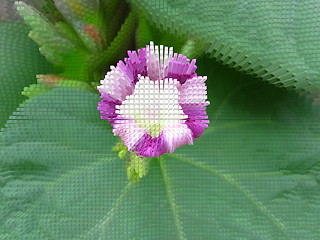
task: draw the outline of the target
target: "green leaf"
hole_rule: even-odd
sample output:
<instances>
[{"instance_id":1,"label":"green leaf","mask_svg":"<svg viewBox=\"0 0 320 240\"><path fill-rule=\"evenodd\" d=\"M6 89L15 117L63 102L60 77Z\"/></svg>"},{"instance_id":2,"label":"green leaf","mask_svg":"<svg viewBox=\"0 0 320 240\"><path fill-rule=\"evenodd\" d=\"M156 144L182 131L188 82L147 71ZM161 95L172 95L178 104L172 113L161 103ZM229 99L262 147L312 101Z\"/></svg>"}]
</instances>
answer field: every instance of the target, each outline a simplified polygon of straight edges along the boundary
<instances>
[{"instance_id":1,"label":"green leaf","mask_svg":"<svg viewBox=\"0 0 320 240\"><path fill-rule=\"evenodd\" d=\"M133 34L135 29L136 21L136 14L134 10L131 10L128 15L124 22L121 26L121 28L117 34L117 35L112 41L108 48L98 53L91 56L87 60L86 67L86 71L88 71L92 78L94 71L98 71L100 69L104 66L108 66L114 61L121 50L125 49L125 47L131 41L131 37Z\"/></svg>"},{"instance_id":2,"label":"green leaf","mask_svg":"<svg viewBox=\"0 0 320 240\"><path fill-rule=\"evenodd\" d=\"M86 30L87 27L94 28L97 34L100 31L96 28L99 24L98 7L98 1L71 0L55 0L55 6L65 18L88 48L92 52L96 52L102 49L100 45L94 40Z\"/></svg>"},{"instance_id":3,"label":"green leaf","mask_svg":"<svg viewBox=\"0 0 320 240\"><path fill-rule=\"evenodd\" d=\"M316 239L319 235L320 195L319 160L320 146L319 110L298 94L263 83L223 66L218 65L207 58L198 59L198 75L207 75L208 94L211 104L208 108L210 122L209 127L199 139L195 139L193 146L184 145L171 155L165 154L159 158L151 159L149 172L135 185L128 182L125 161L117 156L112 150L118 140L107 127L108 123L100 118L97 109L98 95L83 90L59 88L33 98L19 108L0 135L0 182L1 186L0 195L1 216L0 235L11 239L119 239Z\"/></svg>"},{"instance_id":4,"label":"green leaf","mask_svg":"<svg viewBox=\"0 0 320 240\"><path fill-rule=\"evenodd\" d=\"M138 26L136 30L136 44L138 49L144 48L151 42L149 41L153 41L158 45L162 45L167 46L174 47L176 53L177 52L181 52L182 47L183 45L187 40L185 37L173 34L168 31L164 32L159 31L156 27L150 24L150 23L144 15L145 14L139 13L138 18Z\"/></svg>"},{"instance_id":5,"label":"green leaf","mask_svg":"<svg viewBox=\"0 0 320 240\"><path fill-rule=\"evenodd\" d=\"M38 84L32 84L28 87L25 87L22 93L22 95L27 96L29 99L52 90L52 87L48 85Z\"/></svg>"},{"instance_id":6,"label":"green leaf","mask_svg":"<svg viewBox=\"0 0 320 240\"><path fill-rule=\"evenodd\" d=\"M28 87L25 87L22 93L22 95L27 96L29 99L52 90L52 88L59 88L57 87L66 88L76 88L91 91L93 90L92 86L91 86L84 82L73 80L68 79L66 80L57 80L56 82L53 86L44 84L42 83L32 84Z\"/></svg>"},{"instance_id":7,"label":"green leaf","mask_svg":"<svg viewBox=\"0 0 320 240\"><path fill-rule=\"evenodd\" d=\"M52 68L42 55L40 54L36 44L27 36L28 30L24 25L17 23L2 23L0 26L0 81L2 86L0 89L0 128L4 127L4 125L8 118L12 113L25 98L21 93L24 87L36 82L36 74L49 72Z\"/></svg>"},{"instance_id":8,"label":"green leaf","mask_svg":"<svg viewBox=\"0 0 320 240\"><path fill-rule=\"evenodd\" d=\"M320 87L319 81L320 57L319 39L320 35L318 22L314 20L320 15L320 9L315 7L315 1L280 1L253 1L231 0L226 1L214 0L210 1L204 0L191 1L181 0L174 1L168 0L127 0L134 6L138 8L140 12L144 13L149 21L154 23L161 29L169 28L171 33L184 34L203 44L203 51L208 52L211 56L225 64L256 76L271 83L289 88L296 88L300 90L308 90Z\"/></svg>"},{"instance_id":9,"label":"green leaf","mask_svg":"<svg viewBox=\"0 0 320 240\"><path fill-rule=\"evenodd\" d=\"M160 157L160 167L176 228L177 239L315 239L319 236L320 192L320 148L319 109L310 108L312 104L295 93L259 82L226 67L222 67L207 59L199 59L198 64L198 75L208 75L208 91L211 104L208 108L210 123L209 127L200 138L195 140L194 146L184 146L172 154Z\"/></svg>"},{"instance_id":10,"label":"green leaf","mask_svg":"<svg viewBox=\"0 0 320 240\"><path fill-rule=\"evenodd\" d=\"M1 187L0 196L0 206L5 206L7 210L0 214L1 224L0 236L5 233L9 234L12 238L46 239L50 237L53 232L49 233L41 228L49 226L52 219L62 216L58 205L70 204L74 201L83 200L82 204L92 204L94 199L86 198L93 193L94 198L98 197L101 201L111 194L117 195L127 183L125 161L121 161L111 150L117 140L106 126L106 121L101 120L97 106L99 95L82 90L67 88L57 88L45 94L40 95L26 101L8 121L7 126L0 138L0 183ZM64 184L73 184L75 192L67 197L63 195L57 196L64 202L58 203L52 199L52 190L56 189L58 194L64 194L59 190ZM53 235L61 239L66 239L77 234L69 231L68 227L63 231L64 219L57 221L57 235ZM102 206L97 205L96 209L87 209L89 215L82 220L87 225L90 221L94 224L98 220L95 211ZM95 185L105 178L110 178L107 182L102 181L100 190ZM47 218L42 220L42 210L49 211ZM119 180L118 184L112 181L115 176ZM50 208L51 204L57 205L58 208ZM91 213L93 219L89 219ZM112 207L111 201L108 206ZM82 212L77 217L81 217ZM21 222L23 218L25 222Z\"/></svg>"},{"instance_id":11,"label":"green leaf","mask_svg":"<svg viewBox=\"0 0 320 240\"><path fill-rule=\"evenodd\" d=\"M58 74L60 76L66 78L78 80L83 81L88 81L88 74L86 70L86 62L90 55L86 53L86 52L79 49L74 51L75 52L62 54L62 64L60 64L56 66L56 70L61 72L62 73Z\"/></svg>"},{"instance_id":12,"label":"green leaf","mask_svg":"<svg viewBox=\"0 0 320 240\"><path fill-rule=\"evenodd\" d=\"M72 48L74 47L74 43L62 34L66 32L58 28L53 24L45 17L38 12L34 7L30 6L20 0L15 3L18 12L25 22L31 29L29 36L31 38L40 45L41 49L41 53L50 61L54 63L58 63L62 60L58 57L61 53L68 52L72 52ZM62 24L57 26L61 28ZM66 35L69 36L70 34Z\"/></svg>"},{"instance_id":13,"label":"green leaf","mask_svg":"<svg viewBox=\"0 0 320 240\"><path fill-rule=\"evenodd\" d=\"M80 40L79 35L85 39L88 37L78 33L69 25L64 22L51 23L47 18L39 13L34 7L30 6L23 2L16 2L17 9L20 15L24 18L24 22L32 29L28 36L38 43L40 52L51 62L55 65L55 73L59 73L60 76L83 81L88 81L88 74L86 68L86 63L87 59L91 54L84 43ZM94 44L90 39L90 44Z\"/></svg>"}]
</instances>

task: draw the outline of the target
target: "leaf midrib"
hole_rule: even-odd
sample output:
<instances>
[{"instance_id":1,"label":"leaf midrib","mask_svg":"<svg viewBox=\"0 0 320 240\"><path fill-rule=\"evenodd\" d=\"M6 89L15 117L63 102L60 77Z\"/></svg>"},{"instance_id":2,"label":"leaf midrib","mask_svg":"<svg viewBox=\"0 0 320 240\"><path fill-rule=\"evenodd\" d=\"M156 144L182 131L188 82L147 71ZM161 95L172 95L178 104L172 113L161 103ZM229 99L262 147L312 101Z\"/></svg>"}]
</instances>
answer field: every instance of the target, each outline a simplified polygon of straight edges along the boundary
<instances>
[{"instance_id":1,"label":"leaf midrib","mask_svg":"<svg viewBox=\"0 0 320 240\"><path fill-rule=\"evenodd\" d=\"M160 168L163 178L166 192L168 201L172 212L179 238L181 240L185 239L184 234L183 230L182 232L182 227L180 221L177 210L177 207L173 199L171 192L171 188L169 184L169 180L167 174L163 161L164 160L159 159L160 164Z\"/></svg>"}]
</instances>

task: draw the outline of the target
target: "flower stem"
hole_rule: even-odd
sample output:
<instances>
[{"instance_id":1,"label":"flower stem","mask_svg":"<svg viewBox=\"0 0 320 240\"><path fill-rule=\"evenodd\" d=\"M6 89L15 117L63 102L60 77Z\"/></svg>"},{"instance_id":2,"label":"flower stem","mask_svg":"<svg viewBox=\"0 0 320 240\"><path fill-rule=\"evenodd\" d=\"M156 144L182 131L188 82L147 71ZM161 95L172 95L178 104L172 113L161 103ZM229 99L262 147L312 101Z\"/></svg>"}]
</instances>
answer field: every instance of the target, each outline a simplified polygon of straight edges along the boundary
<instances>
[{"instance_id":1,"label":"flower stem","mask_svg":"<svg viewBox=\"0 0 320 240\"><path fill-rule=\"evenodd\" d=\"M119 52L123 47L125 45L131 40L131 37L134 32L136 23L136 14L134 10L131 10L129 14L117 35L111 43L109 47L105 50L101 52L90 57L87 61L86 68L87 66L87 71L89 74L89 81L93 81L93 78L94 72L102 68L103 65L110 65L115 59Z\"/></svg>"},{"instance_id":2,"label":"flower stem","mask_svg":"<svg viewBox=\"0 0 320 240\"><path fill-rule=\"evenodd\" d=\"M103 34L105 38L107 37L108 29L107 29L118 6L119 0L111 0L113 1L108 1L106 4L106 1L99 1L99 13L98 26L100 30Z\"/></svg>"}]
</instances>

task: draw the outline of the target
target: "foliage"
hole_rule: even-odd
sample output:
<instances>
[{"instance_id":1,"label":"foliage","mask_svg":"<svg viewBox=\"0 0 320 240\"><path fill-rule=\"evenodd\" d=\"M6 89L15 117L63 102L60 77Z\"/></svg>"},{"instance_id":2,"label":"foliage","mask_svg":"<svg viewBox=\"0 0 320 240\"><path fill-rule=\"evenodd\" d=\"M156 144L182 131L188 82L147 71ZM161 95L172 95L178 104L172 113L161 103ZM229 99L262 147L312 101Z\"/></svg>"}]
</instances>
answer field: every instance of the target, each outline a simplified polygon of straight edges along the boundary
<instances>
[{"instance_id":1,"label":"foliage","mask_svg":"<svg viewBox=\"0 0 320 240\"><path fill-rule=\"evenodd\" d=\"M31 6L18 2L19 12L31 31L19 23L0 24L1 82L1 118L2 128L0 134L0 239L247 239L317 239L320 234L320 162L319 93L318 50L313 39L317 39L316 22L318 9L311 4L297 1L270 2L256 1L206 1L128 0L131 8L124 1L54 0L31 1ZM112 133L110 124L100 118L97 104L100 99L94 88L109 67L123 57L127 50L143 46L151 40L156 43L169 45L191 57L197 57L197 75L207 76L210 126L199 139L195 139L193 146L185 145L172 154L166 154L156 158L137 158L126 149ZM27 38L27 33L38 44L40 51L53 66L46 62L31 39Z\"/></svg>"},{"instance_id":2,"label":"foliage","mask_svg":"<svg viewBox=\"0 0 320 240\"><path fill-rule=\"evenodd\" d=\"M25 98L25 97L20 94L24 87L36 82L36 75L38 72L47 73L52 71L52 67L46 62L44 58L39 52L35 43L30 39L26 37L28 30L25 26L19 23L14 23L10 22L0 24L0 81L2 85L0 88L0 128L3 128L8 118Z\"/></svg>"},{"instance_id":3,"label":"foliage","mask_svg":"<svg viewBox=\"0 0 320 240\"><path fill-rule=\"evenodd\" d=\"M184 35L189 38L194 38L203 45L201 50L211 54L210 56L223 63L253 75L272 84L285 87L308 91L315 87L319 88L319 75L320 51L318 45L319 31L314 30L319 28L318 22L313 20L320 15L320 10L314 7L315 3L311 1L307 3L299 1L255 1L233 0L224 1L216 0L209 1L205 0L190 1L182 0L128 0L131 4L144 13L148 21L155 24L159 28L177 34Z\"/></svg>"}]
</instances>

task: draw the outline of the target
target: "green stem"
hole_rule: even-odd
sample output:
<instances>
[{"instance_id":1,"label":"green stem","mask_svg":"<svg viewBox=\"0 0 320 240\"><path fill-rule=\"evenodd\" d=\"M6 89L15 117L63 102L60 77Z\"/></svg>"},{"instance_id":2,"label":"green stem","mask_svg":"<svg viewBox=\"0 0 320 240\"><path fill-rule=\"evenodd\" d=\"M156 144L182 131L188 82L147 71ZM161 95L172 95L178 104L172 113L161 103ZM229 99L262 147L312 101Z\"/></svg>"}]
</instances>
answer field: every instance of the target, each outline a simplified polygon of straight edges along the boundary
<instances>
[{"instance_id":1,"label":"green stem","mask_svg":"<svg viewBox=\"0 0 320 240\"><path fill-rule=\"evenodd\" d=\"M116 11L119 4L119 0L111 0L113 1L109 1L106 9L105 10L105 21L107 25L110 23L115 12Z\"/></svg>"},{"instance_id":2,"label":"green stem","mask_svg":"<svg viewBox=\"0 0 320 240\"><path fill-rule=\"evenodd\" d=\"M138 49L139 49L146 46L148 43L149 45L150 40L153 40L153 34L151 26L148 24L148 20L146 18L143 14L139 14L138 17L138 26L136 32L136 45Z\"/></svg>"},{"instance_id":3,"label":"green stem","mask_svg":"<svg viewBox=\"0 0 320 240\"><path fill-rule=\"evenodd\" d=\"M107 36L108 26L118 6L119 0L112 0L110 1L99 1L99 11L98 9L99 15L98 13L99 18L98 23L98 27L104 36L105 37Z\"/></svg>"},{"instance_id":4,"label":"green stem","mask_svg":"<svg viewBox=\"0 0 320 240\"><path fill-rule=\"evenodd\" d=\"M105 50L89 58L86 65L90 80L93 81L93 73L103 67L103 65L110 65L110 63L114 61L119 52L131 39L132 34L134 33L136 22L136 14L134 10L132 10L129 14L117 35L111 43L109 47Z\"/></svg>"},{"instance_id":5,"label":"green stem","mask_svg":"<svg viewBox=\"0 0 320 240\"><path fill-rule=\"evenodd\" d=\"M107 26L106 33L106 45L108 46L112 41L115 37L119 28L120 28L123 20L123 17L127 14L125 14L127 7L125 2L124 1L120 1L115 12L113 13L112 17L109 22Z\"/></svg>"}]
</instances>

